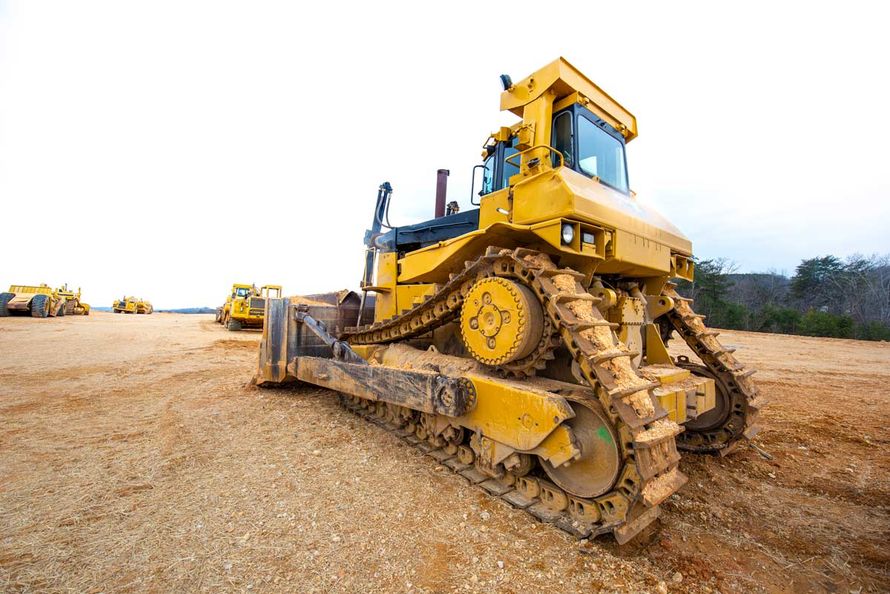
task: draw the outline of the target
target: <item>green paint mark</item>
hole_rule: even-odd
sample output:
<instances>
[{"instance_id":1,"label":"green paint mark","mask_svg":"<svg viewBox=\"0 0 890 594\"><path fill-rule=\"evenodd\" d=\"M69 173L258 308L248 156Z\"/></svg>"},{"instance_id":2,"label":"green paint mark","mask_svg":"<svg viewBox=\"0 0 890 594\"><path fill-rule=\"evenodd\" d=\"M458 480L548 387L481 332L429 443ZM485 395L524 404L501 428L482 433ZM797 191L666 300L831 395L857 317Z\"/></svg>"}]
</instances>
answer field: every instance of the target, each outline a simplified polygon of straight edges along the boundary
<instances>
[{"instance_id":1,"label":"green paint mark","mask_svg":"<svg viewBox=\"0 0 890 594\"><path fill-rule=\"evenodd\" d=\"M610 444L614 443L612 436L606 426L602 426L597 430L597 435L600 440Z\"/></svg>"}]
</instances>

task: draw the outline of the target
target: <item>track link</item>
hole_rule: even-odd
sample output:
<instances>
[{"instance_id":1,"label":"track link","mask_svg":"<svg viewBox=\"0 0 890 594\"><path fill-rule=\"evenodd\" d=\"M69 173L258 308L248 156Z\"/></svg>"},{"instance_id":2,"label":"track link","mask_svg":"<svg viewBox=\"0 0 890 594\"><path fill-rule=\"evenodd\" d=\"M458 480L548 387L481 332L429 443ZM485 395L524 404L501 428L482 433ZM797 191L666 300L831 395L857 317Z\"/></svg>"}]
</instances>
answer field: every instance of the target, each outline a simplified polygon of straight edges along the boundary
<instances>
[{"instance_id":1,"label":"track link","mask_svg":"<svg viewBox=\"0 0 890 594\"><path fill-rule=\"evenodd\" d=\"M573 512L557 509L560 505L553 502L568 501L573 498L553 484L535 477L517 477L508 475L501 479L494 478L480 471L472 464L467 464L460 459L455 447L447 445L438 447L426 439L420 439L412 429L384 414L370 401L356 402L360 400L340 395L340 403L347 410L389 432L458 475L490 496L499 499L511 507L525 512L541 522L551 524L577 538L592 538L620 528L621 522L603 523L595 526L577 518L575 514L587 511L578 499L571 502ZM637 516L632 535L659 517L659 509L656 505L644 515ZM529 496L536 489L539 495L533 497ZM522 480L522 490L516 484Z\"/></svg>"},{"instance_id":2,"label":"track link","mask_svg":"<svg viewBox=\"0 0 890 594\"><path fill-rule=\"evenodd\" d=\"M687 478L678 469L679 457L675 438L683 430L668 417L651 390L659 385L641 377L632 366L632 352L615 337L612 324L605 320L596 307L598 300L587 292L581 283L583 275L574 270L557 268L547 255L527 249L508 250L490 247L484 256L467 264L462 272L453 276L435 295L399 316L364 327L346 329L344 336L351 344L388 344L422 335L452 320L459 314L464 298L477 280L492 276L506 277L522 283L533 290L544 308L552 326L572 356L580 378L591 388L569 398L574 404L584 406L586 401L602 406L616 430L622 457L622 470L612 490L601 496L589 499L572 496L544 480L509 476L499 488L494 485L499 482L475 468L456 470L469 478L490 486L489 491L507 489L498 496L513 498L509 502L576 535L587 536L612 531L619 542L626 542L658 516L657 505L682 486ZM544 333L552 348L559 343ZM529 480L538 481L530 488L524 488Z\"/></svg>"},{"instance_id":3,"label":"track link","mask_svg":"<svg viewBox=\"0 0 890 594\"><path fill-rule=\"evenodd\" d=\"M701 430L688 429L676 439L681 450L699 452L718 452L725 455L736 449L743 438L752 439L760 428L757 422L758 412L767 402L765 397L760 395L751 377L756 371L748 369L733 356L734 349L723 346L717 338L719 332L707 328L702 317L693 311L690 299L680 296L673 283L668 283L661 294L674 299L675 309L665 314L672 326L704 364L700 365L681 359L676 364L694 372L714 379L718 390L726 400L727 414L717 426Z\"/></svg>"}]
</instances>

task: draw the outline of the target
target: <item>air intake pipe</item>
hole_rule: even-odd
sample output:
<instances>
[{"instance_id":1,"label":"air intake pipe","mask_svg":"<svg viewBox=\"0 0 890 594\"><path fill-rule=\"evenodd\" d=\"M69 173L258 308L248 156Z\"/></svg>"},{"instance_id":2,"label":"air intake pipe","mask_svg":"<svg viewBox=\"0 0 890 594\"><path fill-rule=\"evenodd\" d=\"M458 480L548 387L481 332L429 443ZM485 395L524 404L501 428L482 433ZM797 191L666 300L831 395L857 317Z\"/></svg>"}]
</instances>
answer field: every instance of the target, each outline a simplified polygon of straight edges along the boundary
<instances>
[{"instance_id":1,"label":"air intake pipe","mask_svg":"<svg viewBox=\"0 0 890 594\"><path fill-rule=\"evenodd\" d=\"M434 218L440 218L446 215L446 211L447 182L450 171L446 169L439 169L437 172L436 197Z\"/></svg>"}]
</instances>

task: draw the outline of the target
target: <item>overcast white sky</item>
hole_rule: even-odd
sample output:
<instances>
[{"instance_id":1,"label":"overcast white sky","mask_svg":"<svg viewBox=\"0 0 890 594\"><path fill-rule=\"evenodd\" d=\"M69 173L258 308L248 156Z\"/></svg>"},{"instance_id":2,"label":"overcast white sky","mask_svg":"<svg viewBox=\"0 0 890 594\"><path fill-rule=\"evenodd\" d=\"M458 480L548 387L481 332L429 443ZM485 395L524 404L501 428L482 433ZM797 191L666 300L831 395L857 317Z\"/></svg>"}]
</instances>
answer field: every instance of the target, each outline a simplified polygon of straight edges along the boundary
<instances>
[{"instance_id":1,"label":"overcast white sky","mask_svg":"<svg viewBox=\"0 0 890 594\"><path fill-rule=\"evenodd\" d=\"M232 282L281 283L289 295L358 286L363 232L370 222L377 186L386 179L395 187L391 219L400 225L432 216L436 168L450 168L449 197L468 207L470 171L489 132L515 118L499 112L499 73L519 79L562 54L637 116L641 135L627 147L631 182L639 197L665 213L692 239L698 257L729 257L744 271L792 271L801 258L825 254L890 253L888 38L884 2L790 3L661 2L616 8L617 2L539 3L404 3L160 1L0 1L0 283L79 284L92 305L106 305L123 293L142 295L160 308L219 304Z\"/></svg>"}]
</instances>

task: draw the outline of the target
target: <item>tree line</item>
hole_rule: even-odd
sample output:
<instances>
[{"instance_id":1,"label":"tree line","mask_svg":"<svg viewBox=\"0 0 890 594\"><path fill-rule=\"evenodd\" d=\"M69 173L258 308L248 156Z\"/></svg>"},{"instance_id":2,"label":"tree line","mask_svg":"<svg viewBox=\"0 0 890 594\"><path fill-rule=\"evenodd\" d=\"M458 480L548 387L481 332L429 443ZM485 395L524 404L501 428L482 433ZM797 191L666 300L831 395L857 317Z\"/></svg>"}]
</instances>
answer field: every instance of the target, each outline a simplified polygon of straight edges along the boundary
<instances>
[{"instance_id":1,"label":"tree line","mask_svg":"<svg viewBox=\"0 0 890 594\"><path fill-rule=\"evenodd\" d=\"M694 299L694 309L707 317L707 324L712 327L753 331L870 340L890 340L890 255L869 257L857 255L842 259L832 255L802 260L791 278L777 273L738 274L733 263L725 259L711 259L697 262L694 282L681 282L678 289L683 295Z\"/></svg>"}]
</instances>

